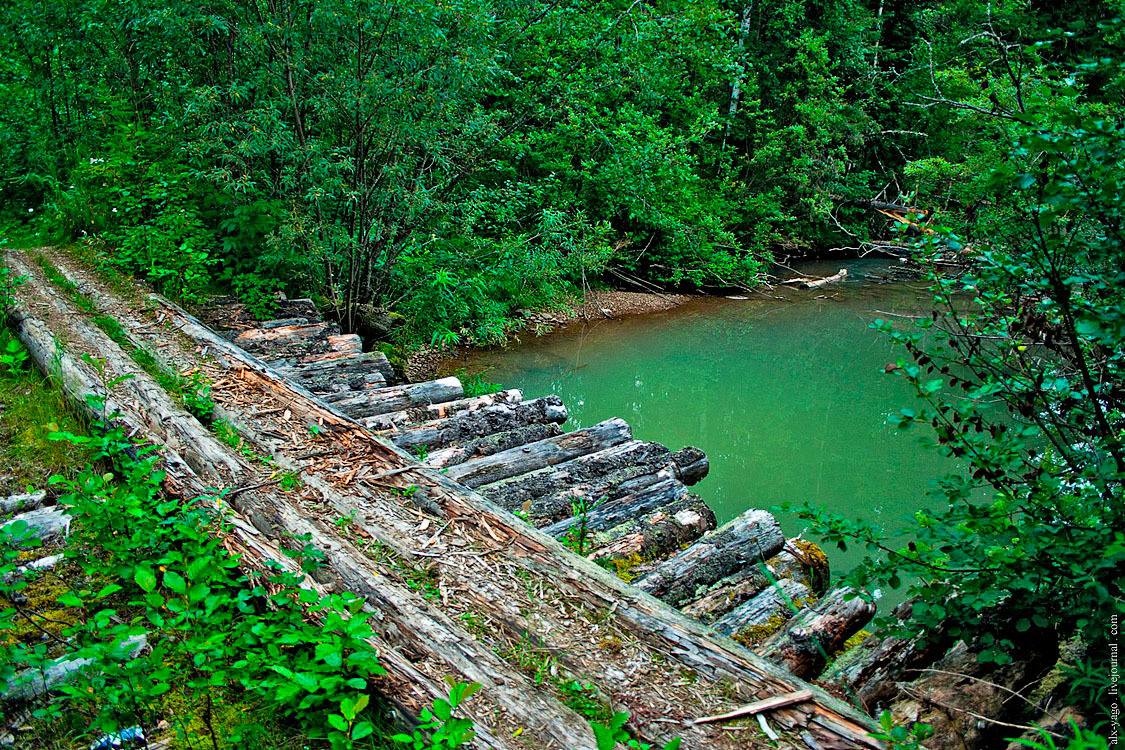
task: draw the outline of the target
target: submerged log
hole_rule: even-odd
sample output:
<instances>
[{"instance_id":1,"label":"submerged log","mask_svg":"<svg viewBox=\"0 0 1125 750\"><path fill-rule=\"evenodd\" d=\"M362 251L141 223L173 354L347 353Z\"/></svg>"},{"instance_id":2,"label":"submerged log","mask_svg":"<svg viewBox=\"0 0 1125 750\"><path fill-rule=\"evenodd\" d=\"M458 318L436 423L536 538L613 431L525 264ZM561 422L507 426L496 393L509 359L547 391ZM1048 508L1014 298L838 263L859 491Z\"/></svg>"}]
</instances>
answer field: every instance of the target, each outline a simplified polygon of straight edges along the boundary
<instances>
[{"instance_id":1,"label":"submerged log","mask_svg":"<svg viewBox=\"0 0 1125 750\"><path fill-rule=\"evenodd\" d=\"M514 404L522 402L523 394L517 388L490 394L417 407L364 418L358 420L368 429L379 432L397 430L408 426L454 416L463 412L473 411L497 404Z\"/></svg>"},{"instance_id":2,"label":"submerged log","mask_svg":"<svg viewBox=\"0 0 1125 750\"><path fill-rule=\"evenodd\" d=\"M801 611L780 631L771 637L757 650L759 654L785 667L795 675L811 680L820 673L831 656L841 649L848 638L860 631L875 615L875 605L859 597L853 589L841 588L830 593L814 606Z\"/></svg>"},{"instance_id":3,"label":"submerged log","mask_svg":"<svg viewBox=\"0 0 1125 750\"><path fill-rule=\"evenodd\" d=\"M785 540L776 519L766 511L751 509L709 534L687 549L659 564L634 583L637 587L674 606L679 606L695 597L698 589L710 585L743 567L771 557L781 550Z\"/></svg>"},{"instance_id":4,"label":"submerged log","mask_svg":"<svg viewBox=\"0 0 1125 750\"><path fill-rule=\"evenodd\" d=\"M599 423L593 426L463 463L450 468L447 473L451 479L471 487L477 487L560 463L581 455L589 454L628 441L631 437L630 427L624 420L613 418Z\"/></svg>"},{"instance_id":5,"label":"submerged log","mask_svg":"<svg viewBox=\"0 0 1125 750\"><path fill-rule=\"evenodd\" d=\"M631 494L670 475L671 455L667 448L657 443L629 440L537 471L525 473L480 487L481 493L509 510L523 509L540 524L545 520L556 521L568 516L571 500L577 497L611 500L622 495ZM650 478L636 482L629 488L619 489L623 483L640 477ZM655 476L663 469L665 477Z\"/></svg>"},{"instance_id":6,"label":"submerged log","mask_svg":"<svg viewBox=\"0 0 1125 750\"><path fill-rule=\"evenodd\" d=\"M716 620L713 625L716 631L733 637L746 645L757 644L774 633L796 612L814 598L812 593L805 585L791 579L782 579L773 583L755 596Z\"/></svg>"},{"instance_id":7,"label":"submerged log","mask_svg":"<svg viewBox=\"0 0 1125 750\"><path fill-rule=\"evenodd\" d=\"M331 404L349 416L355 419L458 399L463 396L463 389L459 379L452 377L432 381L394 386L366 391L331 394L321 397L324 401Z\"/></svg>"},{"instance_id":8,"label":"submerged log","mask_svg":"<svg viewBox=\"0 0 1125 750\"><path fill-rule=\"evenodd\" d=\"M563 423L567 418L567 410L558 396L549 396L513 404L497 404L480 409L464 411L450 417L438 419L402 430L391 436L392 442L408 451L420 448L433 449L460 444L489 435L509 431L534 424Z\"/></svg>"},{"instance_id":9,"label":"submerged log","mask_svg":"<svg viewBox=\"0 0 1125 750\"><path fill-rule=\"evenodd\" d=\"M776 578L762 562L745 566L731 575L726 577L704 590L699 596L681 607L684 613L709 625L723 615L756 595L772 583Z\"/></svg>"},{"instance_id":10,"label":"submerged log","mask_svg":"<svg viewBox=\"0 0 1125 750\"><path fill-rule=\"evenodd\" d=\"M661 558L698 539L717 525L714 513L706 503L696 495L689 494L681 500L617 526L590 534L589 541L594 551L587 556L592 560L640 561Z\"/></svg>"}]
</instances>

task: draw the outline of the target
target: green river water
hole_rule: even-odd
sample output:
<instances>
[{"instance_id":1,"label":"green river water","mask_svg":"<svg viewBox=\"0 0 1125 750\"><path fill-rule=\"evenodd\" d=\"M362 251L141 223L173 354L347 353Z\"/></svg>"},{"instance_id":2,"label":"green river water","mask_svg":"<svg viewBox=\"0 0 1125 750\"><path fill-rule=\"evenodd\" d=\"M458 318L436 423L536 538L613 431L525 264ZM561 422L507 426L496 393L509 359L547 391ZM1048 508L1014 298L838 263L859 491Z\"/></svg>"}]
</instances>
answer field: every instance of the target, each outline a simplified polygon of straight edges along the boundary
<instances>
[{"instance_id":1,"label":"green river water","mask_svg":"<svg viewBox=\"0 0 1125 750\"><path fill-rule=\"evenodd\" d=\"M752 507L768 509L783 502L811 501L856 518L874 519L892 527L928 502L927 493L951 466L950 460L919 442L924 430L901 430L888 423L887 414L915 403L911 390L897 378L883 373L883 366L900 356L885 337L867 327L874 319L928 313L929 296L921 282L875 284L865 280L865 273L880 274L885 262L852 261L802 266L803 273L830 274L842 266L850 269L849 281L818 290L777 289L742 300L701 298L668 312L574 325L543 337L525 336L506 348L471 352L466 363L470 372L485 370L485 380L523 389L526 399L553 393L559 395L570 410L569 430L619 415L632 425L635 438L662 442L673 449L695 444L710 456L710 475L693 489L711 505L721 523ZM835 572L844 572L861 559L862 551L850 548L847 552L828 550ZM792 513L776 514L789 537L802 531L804 523Z\"/></svg>"}]
</instances>

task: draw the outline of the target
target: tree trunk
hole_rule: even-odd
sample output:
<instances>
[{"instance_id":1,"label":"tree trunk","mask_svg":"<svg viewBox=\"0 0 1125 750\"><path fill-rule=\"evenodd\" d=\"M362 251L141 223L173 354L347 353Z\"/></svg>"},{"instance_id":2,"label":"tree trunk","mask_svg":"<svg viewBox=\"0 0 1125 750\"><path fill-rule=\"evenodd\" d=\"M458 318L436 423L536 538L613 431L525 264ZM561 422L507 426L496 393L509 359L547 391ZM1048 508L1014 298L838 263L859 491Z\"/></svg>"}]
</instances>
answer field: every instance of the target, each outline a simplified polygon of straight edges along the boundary
<instances>
[{"instance_id":1,"label":"tree trunk","mask_svg":"<svg viewBox=\"0 0 1125 750\"><path fill-rule=\"evenodd\" d=\"M398 446L408 450L420 448L433 449L462 444L474 439L535 424L562 423L567 420L567 410L557 395L513 404L497 404L481 409L463 412L444 418L403 429L391 435L391 440Z\"/></svg>"},{"instance_id":2,"label":"tree trunk","mask_svg":"<svg viewBox=\"0 0 1125 750\"><path fill-rule=\"evenodd\" d=\"M618 526L591 534L589 540L593 552L588 555L589 559L625 562L658 559L676 551L685 544L696 540L716 526L715 514L699 496L689 494L682 500Z\"/></svg>"},{"instance_id":3,"label":"tree trunk","mask_svg":"<svg viewBox=\"0 0 1125 750\"><path fill-rule=\"evenodd\" d=\"M459 399L463 397L463 389L460 382L457 378L450 377L421 383L400 385L366 391L327 395L321 398L354 419L356 419Z\"/></svg>"},{"instance_id":4,"label":"tree trunk","mask_svg":"<svg viewBox=\"0 0 1125 750\"><path fill-rule=\"evenodd\" d=\"M495 434L469 440L459 445L433 451L427 455L424 462L427 466L435 468L446 468L460 465L472 460L493 455L519 447L562 436L563 432L560 426L553 422L532 424Z\"/></svg>"},{"instance_id":5,"label":"tree trunk","mask_svg":"<svg viewBox=\"0 0 1125 750\"><path fill-rule=\"evenodd\" d=\"M693 600L680 608L684 613L705 623L710 624L723 615L756 595L770 585L775 578L756 563L744 567L714 584Z\"/></svg>"},{"instance_id":6,"label":"tree trunk","mask_svg":"<svg viewBox=\"0 0 1125 750\"><path fill-rule=\"evenodd\" d=\"M427 405L365 418L359 420L366 428L376 431L390 431L433 420L451 417L462 412L473 411L497 404L516 404L523 400L523 393L515 388L492 394Z\"/></svg>"}]
</instances>

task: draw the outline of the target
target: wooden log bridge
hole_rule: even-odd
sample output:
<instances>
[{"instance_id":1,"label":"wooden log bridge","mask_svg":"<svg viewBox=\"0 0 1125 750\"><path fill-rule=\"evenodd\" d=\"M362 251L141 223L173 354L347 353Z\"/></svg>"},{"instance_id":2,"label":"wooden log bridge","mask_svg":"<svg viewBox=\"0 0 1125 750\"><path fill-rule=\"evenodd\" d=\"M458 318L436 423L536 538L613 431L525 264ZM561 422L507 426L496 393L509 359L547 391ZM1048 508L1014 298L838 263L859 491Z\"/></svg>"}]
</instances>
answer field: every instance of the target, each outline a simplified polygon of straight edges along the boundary
<instances>
[{"instance_id":1,"label":"wooden log bridge","mask_svg":"<svg viewBox=\"0 0 1125 750\"><path fill-rule=\"evenodd\" d=\"M620 418L562 433L566 407L555 396L527 399L517 390L467 395L456 378L397 384L389 361L315 314L310 304L278 321L228 328L225 336L159 295L122 296L60 251L44 255L102 314L116 317L132 346L144 348L171 370L200 371L209 379L218 416L237 430L244 445L235 451L188 413L95 326L22 252L11 251L6 263L27 280L19 289L14 328L42 369L62 368L64 387L77 404L109 383L108 401L134 429L147 435L163 452L170 481L182 491L231 488L232 532L249 560L293 565L280 549L291 536L307 534L325 556L324 574L306 584L316 590L350 589L365 598L377 633L372 643L389 672L383 690L415 712L443 693L446 676L482 683L482 690L463 707L477 724L479 747L584 749L596 747L587 722L561 700L546 673L593 686L612 708L630 713L630 732L641 741L661 744L679 736L686 748L767 748L766 734L777 734L793 748L876 748L871 717L743 646L738 622L780 620L762 651L814 678L824 663L809 639L839 644L866 622L867 610L830 595L819 609L806 576L810 566L781 559L787 543L771 514L754 509L716 529L714 514L688 488L706 475L707 459L697 448L677 451L636 439ZM721 721L694 723L693 718L723 716L752 704L765 707L753 725L729 732ZM301 486L284 491L268 480L279 469L300 472ZM726 622L735 641L676 608ZM95 374L82 354L101 360L106 376ZM260 452L267 462L247 460L245 450ZM575 516L582 500L594 508Z\"/></svg>"}]
</instances>

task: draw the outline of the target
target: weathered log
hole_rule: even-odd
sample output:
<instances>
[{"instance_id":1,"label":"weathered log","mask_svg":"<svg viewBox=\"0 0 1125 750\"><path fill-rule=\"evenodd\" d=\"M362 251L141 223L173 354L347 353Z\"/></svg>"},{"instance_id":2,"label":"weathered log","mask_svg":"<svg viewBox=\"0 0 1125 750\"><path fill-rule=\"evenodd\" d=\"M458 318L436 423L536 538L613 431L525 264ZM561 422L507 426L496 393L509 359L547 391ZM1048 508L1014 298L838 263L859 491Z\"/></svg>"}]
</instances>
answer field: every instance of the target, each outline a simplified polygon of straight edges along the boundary
<instances>
[{"instance_id":1,"label":"weathered log","mask_svg":"<svg viewBox=\"0 0 1125 750\"><path fill-rule=\"evenodd\" d=\"M560 520L568 516L572 499L579 497L609 500L639 491L645 487L673 475L670 451L661 444L630 440L565 462L482 486L480 493L509 510L522 509L539 523ZM623 489L622 483L646 477Z\"/></svg>"},{"instance_id":2,"label":"weathered log","mask_svg":"<svg viewBox=\"0 0 1125 750\"><path fill-rule=\"evenodd\" d=\"M391 435L391 440L400 447L410 450L421 448L434 449L460 444L485 436L508 431L534 424L563 423L567 418L567 411L561 400L556 395L513 404L496 404L482 409L465 411L446 418L439 419L404 429Z\"/></svg>"},{"instance_id":3,"label":"weathered log","mask_svg":"<svg viewBox=\"0 0 1125 750\"><path fill-rule=\"evenodd\" d=\"M813 598L813 594L805 585L791 579L782 579L773 583L755 596L716 620L712 626L716 631L733 637L747 645L757 644L778 630L792 615Z\"/></svg>"},{"instance_id":4,"label":"weathered log","mask_svg":"<svg viewBox=\"0 0 1125 750\"><path fill-rule=\"evenodd\" d=\"M932 638L892 636L871 636L836 660L820 680L844 694L853 695L858 703L873 712L887 705L898 692L898 683L913 675L915 670L929 665L949 648L951 640L938 634L932 634ZM910 600L897 606L891 614L900 624L909 619L914 600Z\"/></svg>"},{"instance_id":5,"label":"weathered log","mask_svg":"<svg viewBox=\"0 0 1125 750\"><path fill-rule=\"evenodd\" d=\"M270 360L274 367L279 369L298 370L309 368L330 367L334 362L352 360L358 360L376 368L382 373L386 382L390 383L395 380L395 372L393 367L383 352L375 350L366 353L356 352L341 352L329 350L323 352L305 353L290 359Z\"/></svg>"},{"instance_id":6,"label":"weathered log","mask_svg":"<svg viewBox=\"0 0 1125 750\"><path fill-rule=\"evenodd\" d=\"M698 539L717 525L714 513L706 503L696 495L689 494L680 501L612 528L590 534L589 541L594 551L587 556L594 560L613 560L625 562L659 559Z\"/></svg>"},{"instance_id":7,"label":"weathered log","mask_svg":"<svg viewBox=\"0 0 1125 750\"><path fill-rule=\"evenodd\" d=\"M706 477L709 472L709 461L705 453L697 447L689 446L672 453L672 460L677 470L677 477L686 485L694 485Z\"/></svg>"},{"instance_id":8,"label":"weathered log","mask_svg":"<svg viewBox=\"0 0 1125 750\"><path fill-rule=\"evenodd\" d=\"M457 445L437 450L427 454L424 462L426 466L433 468L444 468L459 465L474 459L499 453L523 446L563 435L563 430L556 422L531 424L511 430L469 440Z\"/></svg>"},{"instance_id":9,"label":"weathered log","mask_svg":"<svg viewBox=\"0 0 1125 750\"><path fill-rule=\"evenodd\" d=\"M330 351L338 352L346 354L358 354L362 352L362 339L355 333L351 334L331 335L327 337L327 344Z\"/></svg>"},{"instance_id":10,"label":"weathered log","mask_svg":"<svg viewBox=\"0 0 1125 750\"><path fill-rule=\"evenodd\" d=\"M978 653L960 641L930 669L924 669L921 676L913 682L900 684L900 699L891 706L891 713L898 723L909 725L917 721L929 725L935 732L925 745L932 750L954 750L1003 746L1003 741L1014 734L1013 729L996 722L1010 723L1021 714L1026 705L1019 695L1056 664L1058 654L1057 641L1051 634L1041 632L1020 638L1011 663L1003 666L978 661Z\"/></svg>"},{"instance_id":11,"label":"weathered log","mask_svg":"<svg viewBox=\"0 0 1125 750\"><path fill-rule=\"evenodd\" d=\"M682 606L681 610L687 615L709 624L741 604L755 596L776 580L764 563L746 565L734 573L722 579L706 589L693 600Z\"/></svg>"},{"instance_id":12,"label":"weathered log","mask_svg":"<svg viewBox=\"0 0 1125 750\"><path fill-rule=\"evenodd\" d=\"M342 412L355 419L458 399L463 396L463 388L458 378L450 377L437 380L411 384L406 384L371 390L322 396L323 400L333 405Z\"/></svg>"},{"instance_id":13,"label":"weathered log","mask_svg":"<svg viewBox=\"0 0 1125 750\"><path fill-rule=\"evenodd\" d=\"M27 524L24 536L48 542L65 535L69 532L71 518L60 505L44 508L38 508L18 514L0 523L0 527L9 528L16 524L23 523Z\"/></svg>"},{"instance_id":14,"label":"weathered log","mask_svg":"<svg viewBox=\"0 0 1125 750\"><path fill-rule=\"evenodd\" d=\"M255 489L228 496L229 504L248 518L258 533L282 539L306 537L325 554L325 573L339 582L333 584L365 596L379 617L370 620L384 639L393 645L445 665L447 671L483 684L488 700L526 726L541 726L533 722L548 721L541 735L564 746L593 747L585 721L550 697L540 694L529 680L475 641L466 631L412 590L389 580L384 572L328 524L321 527L308 520L283 497ZM119 407L139 427L142 423L131 405L170 417L164 420L145 420L153 425L150 433L168 444L172 438L190 434L193 439L185 447L197 457L222 458L219 486L261 484L260 477L252 466L234 454L172 400L144 372L129 364L127 357L96 329L85 331L80 318L71 311L65 318L72 332L103 354L108 370L133 376L118 381L115 386L128 392L130 407ZM16 309L17 331L33 333L25 342L39 367L48 371L54 366L77 376L67 382L78 390L68 391L77 403L86 404L85 395L93 390L98 378L57 345L49 329L40 321ZM410 659L381 643L374 644L384 665L437 698L445 692L440 680L430 681L413 667ZM206 489L172 448L164 453L169 477L202 493ZM263 545L259 537L239 530L251 527L244 522L233 527L243 544L265 553L269 560L291 570L293 563L279 549ZM490 747L510 747L514 744L502 738L490 737ZM208 476L218 475L213 466Z\"/></svg>"},{"instance_id":15,"label":"weathered log","mask_svg":"<svg viewBox=\"0 0 1125 750\"><path fill-rule=\"evenodd\" d=\"M771 557L784 546L784 537L775 518L766 511L751 509L709 534L687 549L659 564L635 582L637 587L674 606L679 606L693 598L700 586L708 586L729 575L740 568Z\"/></svg>"},{"instance_id":16,"label":"weathered log","mask_svg":"<svg viewBox=\"0 0 1125 750\"><path fill-rule=\"evenodd\" d=\"M776 556L768 561L771 571L776 578L792 578L805 584L819 597L826 592L831 579L829 561L822 549L814 543L796 537L787 541L783 550Z\"/></svg>"},{"instance_id":17,"label":"weathered log","mask_svg":"<svg viewBox=\"0 0 1125 750\"><path fill-rule=\"evenodd\" d=\"M275 319L259 322L256 328L267 329L285 327L306 325L311 322L309 318L305 317L287 317L289 318Z\"/></svg>"},{"instance_id":18,"label":"weathered log","mask_svg":"<svg viewBox=\"0 0 1125 750\"><path fill-rule=\"evenodd\" d=\"M689 490L676 479L665 478L634 493L598 504L586 513L586 527L593 531L605 530L677 502L689 496ZM558 537L575 525L576 519L571 515L542 528L545 533Z\"/></svg>"},{"instance_id":19,"label":"weathered log","mask_svg":"<svg viewBox=\"0 0 1125 750\"><path fill-rule=\"evenodd\" d=\"M831 592L814 606L802 610L780 631L772 636L756 650L761 655L785 667L795 675L811 680L820 673L831 656L843 647L844 643L868 623L875 614L875 605L858 596L853 589L841 588Z\"/></svg>"},{"instance_id":20,"label":"weathered log","mask_svg":"<svg viewBox=\"0 0 1125 750\"><path fill-rule=\"evenodd\" d=\"M308 363L300 362L295 365L278 366L278 371L316 393L325 393L352 390L366 390L385 386L388 382L380 362L372 356L359 354L337 356Z\"/></svg>"},{"instance_id":21,"label":"weathered log","mask_svg":"<svg viewBox=\"0 0 1125 750\"><path fill-rule=\"evenodd\" d=\"M269 328L252 328L243 331L233 339L237 345L251 352L277 353L284 349L291 351L295 349L308 348L323 344L335 329L334 324L322 322L308 324L280 326Z\"/></svg>"},{"instance_id":22,"label":"weathered log","mask_svg":"<svg viewBox=\"0 0 1125 750\"><path fill-rule=\"evenodd\" d=\"M75 674L88 668L97 661L93 658L82 658L66 657L55 660L40 670L26 670L17 674L9 680L7 689L0 693L0 702L26 702L48 692L70 680ZM147 639L143 634L123 640L110 655L110 659L129 660L136 658L147 645Z\"/></svg>"},{"instance_id":23,"label":"weathered log","mask_svg":"<svg viewBox=\"0 0 1125 750\"><path fill-rule=\"evenodd\" d=\"M497 404L515 404L523 401L523 393L517 389L510 389L495 393L417 407L364 418L359 420L364 427L377 432L396 430L412 425L449 417L468 411L473 411Z\"/></svg>"},{"instance_id":24,"label":"weathered log","mask_svg":"<svg viewBox=\"0 0 1125 750\"><path fill-rule=\"evenodd\" d=\"M11 495L6 497L0 498L0 514L11 513L35 509L39 507L46 501L46 492L42 490L38 491Z\"/></svg>"},{"instance_id":25,"label":"weathered log","mask_svg":"<svg viewBox=\"0 0 1125 750\"><path fill-rule=\"evenodd\" d=\"M563 462L581 455L592 453L627 441L632 437L629 425L618 417L598 423L593 426L470 461L451 467L447 473L451 479L471 487L480 486Z\"/></svg>"}]
</instances>

